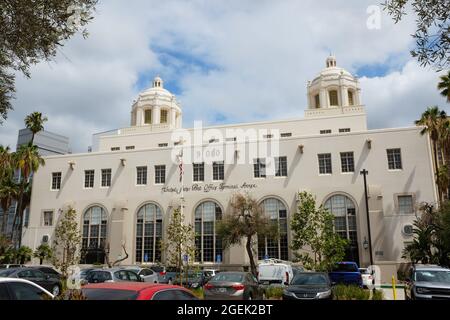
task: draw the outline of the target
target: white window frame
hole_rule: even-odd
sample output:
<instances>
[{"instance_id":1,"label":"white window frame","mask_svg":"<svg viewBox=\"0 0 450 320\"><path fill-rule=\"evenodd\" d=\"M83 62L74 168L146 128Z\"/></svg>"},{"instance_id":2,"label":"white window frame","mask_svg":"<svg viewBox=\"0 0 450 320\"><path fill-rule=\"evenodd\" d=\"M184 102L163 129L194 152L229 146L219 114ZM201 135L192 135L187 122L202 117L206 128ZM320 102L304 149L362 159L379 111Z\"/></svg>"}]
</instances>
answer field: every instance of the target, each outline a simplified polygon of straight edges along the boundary
<instances>
[{"instance_id":1,"label":"white window frame","mask_svg":"<svg viewBox=\"0 0 450 320\"><path fill-rule=\"evenodd\" d=\"M51 186L50 186L52 191L59 191L61 189L62 177L62 172L52 172L52 175ZM58 188L54 188L54 184L55 176L56 175L59 174L59 178L55 178L59 180L59 186ZM55 184L58 185L58 182Z\"/></svg>"},{"instance_id":2,"label":"white window frame","mask_svg":"<svg viewBox=\"0 0 450 320\"><path fill-rule=\"evenodd\" d=\"M318 154L318 159L319 175L332 175L333 171L332 164L332 157L331 153L320 153L322 154ZM329 173L328 170L328 164L326 163L324 163L322 167L321 163L321 155L322 157L327 156L327 158L326 159L322 159L322 161L329 161ZM325 171L327 172L321 172L321 168L325 168Z\"/></svg>"},{"instance_id":3,"label":"white window frame","mask_svg":"<svg viewBox=\"0 0 450 320\"><path fill-rule=\"evenodd\" d=\"M112 174L112 169L110 168L104 168L106 169L101 169L101 187L104 188L109 188L111 186ZM104 180L106 174L107 177L108 173L105 171L109 171L109 181L108 179ZM105 184L104 182L106 181L110 183Z\"/></svg>"},{"instance_id":4,"label":"white window frame","mask_svg":"<svg viewBox=\"0 0 450 320\"><path fill-rule=\"evenodd\" d=\"M87 169L89 170L84 170L84 189L93 189L95 185L95 170L93 169ZM87 186L88 180L88 175L89 173L89 182L91 182L90 180L92 180L92 185L91 187L90 184ZM92 173L92 174L90 173L91 171Z\"/></svg>"},{"instance_id":5,"label":"white window frame","mask_svg":"<svg viewBox=\"0 0 450 320\"><path fill-rule=\"evenodd\" d=\"M161 185L166 183L166 166L164 165L156 165L154 166L155 176L155 185Z\"/></svg>"},{"instance_id":6,"label":"white window frame","mask_svg":"<svg viewBox=\"0 0 450 320\"><path fill-rule=\"evenodd\" d=\"M146 186L148 182L148 170L147 166L137 166L136 169L136 186ZM140 170L144 171L145 172L140 172Z\"/></svg>"}]
</instances>

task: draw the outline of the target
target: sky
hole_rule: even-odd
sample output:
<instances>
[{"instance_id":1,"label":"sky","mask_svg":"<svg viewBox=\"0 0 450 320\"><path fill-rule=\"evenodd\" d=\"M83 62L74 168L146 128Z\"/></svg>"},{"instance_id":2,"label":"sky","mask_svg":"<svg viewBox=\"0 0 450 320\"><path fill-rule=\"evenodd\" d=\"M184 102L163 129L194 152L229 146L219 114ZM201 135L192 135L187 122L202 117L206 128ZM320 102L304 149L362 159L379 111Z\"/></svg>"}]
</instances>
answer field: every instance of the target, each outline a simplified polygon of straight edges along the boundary
<instances>
[{"instance_id":1,"label":"sky","mask_svg":"<svg viewBox=\"0 0 450 320\"><path fill-rule=\"evenodd\" d=\"M280 1L268 0L177 0L154 1L144 0L100 0L93 22L88 25L89 37L85 39L78 35L67 41L53 61L40 63L31 68L31 80L17 74L16 86L17 94L7 120L0 127L0 143L15 148L18 130L24 127L23 118L30 113L38 110L48 117L44 129L70 137L71 152L85 152L92 143L92 134L130 125L130 115L132 102L140 92L151 86L152 79L157 75L164 79L164 87L176 95L182 106L184 127L192 127L194 120L201 120L207 125L293 118L301 118L306 107L306 86L325 66L325 60L330 53L336 56L338 65L359 77L362 90L362 100L367 109L369 129L410 126L428 106L437 105L449 112L449 107L436 89L439 74L429 68L420 67L408 53L415 46L411 36L415 29L414 16L410 15L396 25L383 11L378 18L375 0L284 0Z\"/></svg>"}]
</instances>

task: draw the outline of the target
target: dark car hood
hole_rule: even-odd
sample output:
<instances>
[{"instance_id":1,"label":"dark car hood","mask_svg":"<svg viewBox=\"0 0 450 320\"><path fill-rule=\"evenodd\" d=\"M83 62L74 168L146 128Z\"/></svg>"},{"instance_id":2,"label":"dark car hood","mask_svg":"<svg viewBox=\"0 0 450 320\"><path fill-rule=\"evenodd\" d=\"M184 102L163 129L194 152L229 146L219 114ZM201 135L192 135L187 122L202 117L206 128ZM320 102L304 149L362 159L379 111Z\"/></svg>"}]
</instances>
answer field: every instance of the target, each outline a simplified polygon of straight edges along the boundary
<instances>
[{"instance_id":1,"label":"dark car hood","mask_svg":"<svg viewBox=\"0 0 450 320\"><path fill-rule=\"evenodd\" d=\"M416 283L415 281L415 286L418 287L434 288L445 289L450 289L450 283L443 283L431 282L421 281L417 281Z\"/></svg>"},{"instance_id":2,"label":"dark car hood","mask_svg":"<svg viewBox=\"0 0 450 320\"><path fill-rule=\"evenodd\" d=\"M313 285L291 285L285 290L296 293L301 292L301 293L316 292L324 292L330 290L330 287L323 285L311 286Z\"/></svg>"}]
</instances>

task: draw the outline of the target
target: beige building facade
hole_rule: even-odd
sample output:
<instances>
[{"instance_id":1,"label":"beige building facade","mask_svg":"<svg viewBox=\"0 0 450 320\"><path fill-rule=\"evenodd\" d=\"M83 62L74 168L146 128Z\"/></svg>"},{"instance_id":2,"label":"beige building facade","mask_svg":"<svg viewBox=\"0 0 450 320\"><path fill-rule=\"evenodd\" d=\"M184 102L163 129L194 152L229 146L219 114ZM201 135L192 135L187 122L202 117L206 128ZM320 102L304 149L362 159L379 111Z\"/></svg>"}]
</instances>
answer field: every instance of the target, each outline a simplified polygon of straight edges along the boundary
<instances>
[{"instance_id":1,"label":"beige building facade","mask_svg":"<svg viewBox=\"0 0 450 320\"><path fill-rule=\"evenodd\" d=\"M165 232L172 212L182 204L186 222L195 226L197 251L195 259L197 264L236 267L248 264L244 246L223 249L215 230L217 222L229 211L230 197L237 192L247 192L259 201L268 216L279 223L281 237L274 241L270 239L255 239L255 250L260 258L292 259L290 220L297 207L297 192L307 191L334 214L336 231L351 242L346 259L356 261L362 266L369 266L368 225L366 214L363 178L359 171L368 169L369 212L374 264L393 266L401 264L403 247L412 240L411 228L421 202L435 203L437 199L428 136L420 134L421 128L414 127L368 130L365 108L362 103L358 80L336 64L335 57L328 57L326 66L314 80L309 83L305 118L218 126L203 128L197 122L192 129L182 129L182 108L173 95L165 89L161 78L155 78L152 87L139 95L131 109L131 126L95 135L92 153L45 157L46 163L34 176L29 226L24 230L23 244L35 248L45 241L52 241L55 226L62 211L72 206L77 212L85 251L89 253L83 263L91 263L103 259L102 248L108 247L110 259L115 260L123 254L121 247L125 246L129 256L124 264L164 262L166 258L158 243L167 239Z\"/></svg>"}]
</instances>

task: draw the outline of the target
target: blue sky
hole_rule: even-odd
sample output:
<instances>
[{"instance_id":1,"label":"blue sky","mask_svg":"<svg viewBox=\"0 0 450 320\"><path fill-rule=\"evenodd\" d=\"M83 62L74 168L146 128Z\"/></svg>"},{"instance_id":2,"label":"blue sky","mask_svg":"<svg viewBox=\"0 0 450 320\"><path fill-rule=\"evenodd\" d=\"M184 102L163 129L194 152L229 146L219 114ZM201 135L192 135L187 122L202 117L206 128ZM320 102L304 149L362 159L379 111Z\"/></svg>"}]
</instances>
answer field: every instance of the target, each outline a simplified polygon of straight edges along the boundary
<instances>
[{"instance_id":1,"label":"blue sky","mask_svg":"<svg viewBox=\"0 0 450 320\"><path fill-rule=\"evenodd\" d=\"M363 102L366 106L369 128L401 127L410 126L427 106L436 105L448 110L448 105L436 90L438 75L435 71L421 67L408 55L415 42L411 37L415 29L414 16L410 15L397 25L381 11L378 28L368 28L367 23L371 16L367 10L373 4L373 0L295 0L273 1L236 0L222 1L192 0L135 0L129 1L109 0L99 2L94 20L88 27L89 35L87 39L77 36L67 41L53 61L39 64L32 68L30 80L18 74L16 98L13 102L14 110L0 130L0 144L15 146L18 130L22 128L25 115L36 110L42 111L49 119L46 129L69 137L74 152L84 152L91 143L92 134L129 125L132 102L142 90L150 86L153 78L159 74L165 82L165 88L175 93L183 108L183 127L191 127L195 120L203 120L205 124L230 123L301 117L306 106L306 84L325 67L325 60L331 51L336 56L338 65L357 75L360 79Z\"/></svg>"}]
</instances>

